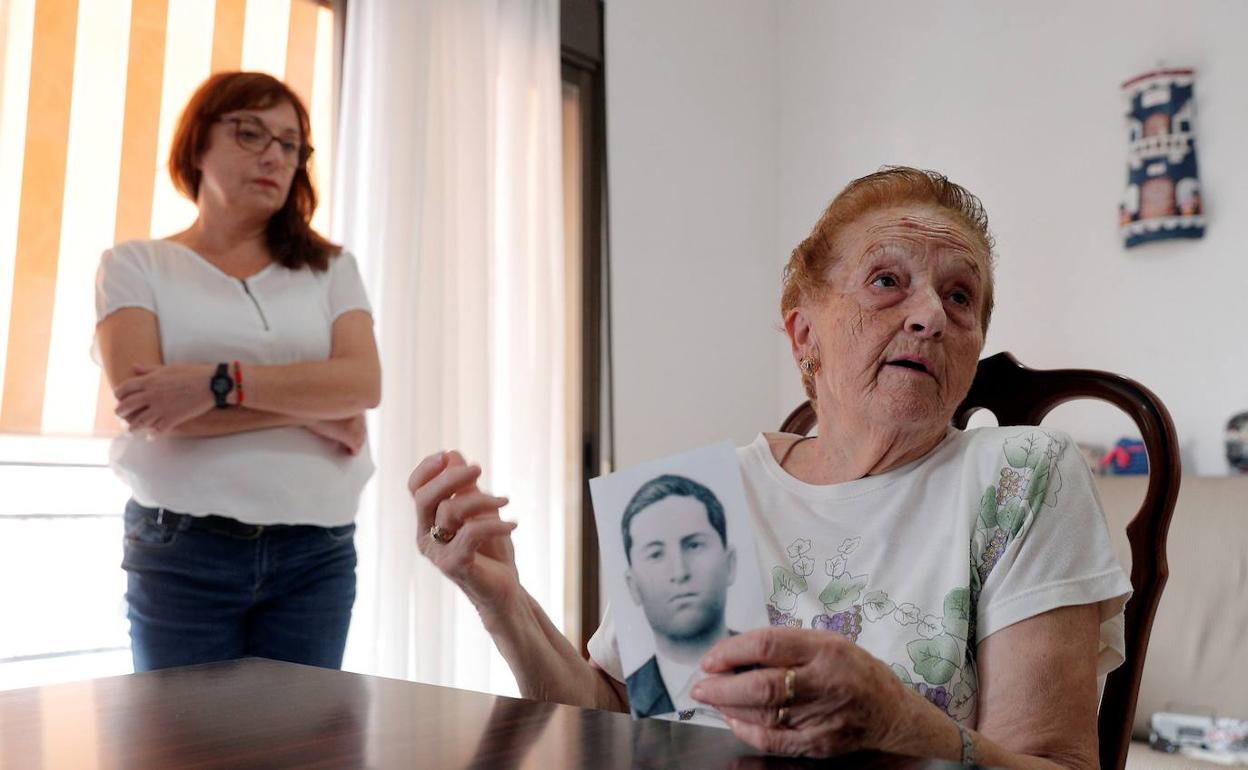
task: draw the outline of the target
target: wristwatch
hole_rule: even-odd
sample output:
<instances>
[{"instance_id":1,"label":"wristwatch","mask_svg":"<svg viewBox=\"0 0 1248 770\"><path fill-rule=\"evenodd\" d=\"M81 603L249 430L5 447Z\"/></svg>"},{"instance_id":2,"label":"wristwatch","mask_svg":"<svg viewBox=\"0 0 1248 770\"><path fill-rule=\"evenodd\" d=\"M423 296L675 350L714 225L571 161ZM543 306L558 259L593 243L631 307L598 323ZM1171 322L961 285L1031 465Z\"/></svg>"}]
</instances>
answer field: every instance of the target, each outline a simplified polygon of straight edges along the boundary
<instances>
[{"instance_id":1,"label":"wristwatch","mask_svg":"<svg viewBox=\"0 0 1248 770\"><path fill-rule=\"evenodd\" d=\"M214 398L216 408L223 409L229 406L227 396L235 389L235 383L229 372L229 365L225 363L219 363L210 381L210 388Z\"/></svg>"}]
</instances>

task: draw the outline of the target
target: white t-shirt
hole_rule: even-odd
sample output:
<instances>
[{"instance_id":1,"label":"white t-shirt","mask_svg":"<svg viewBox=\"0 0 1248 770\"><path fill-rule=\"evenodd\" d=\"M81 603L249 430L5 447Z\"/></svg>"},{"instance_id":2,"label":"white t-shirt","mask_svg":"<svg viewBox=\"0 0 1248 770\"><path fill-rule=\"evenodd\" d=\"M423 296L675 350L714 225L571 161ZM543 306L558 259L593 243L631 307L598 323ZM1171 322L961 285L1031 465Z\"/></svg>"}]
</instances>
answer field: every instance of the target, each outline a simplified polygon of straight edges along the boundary
<instances>
[{"instance_id":1,"label":"white t-shirt","mask_svg":"<svg viewBox=\"0 0 1248 770\"><path fill-rule=\"evenodd\" d=\"M718 712L693 699L690 693L696 683L707 676L698 665L685 665L656 653L655 658L661 679L665 684L677 718L682 721L692 721L696 723L711 723L721 727L726 726ZM670 720L672 715L662 715Z\"/></svg>"},{"instance_id":2,"label":"white t-shirt","mask_svg":"<svg viewBox=\"0 0 1248 770\"><path fill-rule=\"evenodd\" d=\"M348 252L332 258L328 271L292 270L275 263L245 280L229 276L188 247L167 240L127 241L104 252L97 274L96 291L97 323L121 308L138 307L154 313L158 319L162 357L165 364L241 362L246 383L246 365L279 365L330 358L333 322L347 310L371 311L355 260ZM355 457L342 453L337 445L302 428L284 427L214 437L149 439L124 433L114 440L110 453L113 470L127 483L139 504L195 515L221 514L251 524L310 524L329 527L350 523L354 518L361 489L374 470L367 446Z\"/></svg>"},{"instance_id":3,"label":"white t-shirt","mask_svg":"<svg viewBox=\"0 0 1248 770\"><path fill-rule=\"evenodd\" d=\"M779 468L764 436L737 450L754 527L771 624L828 630L845 635L889 665L898 676L959 722L973 728L977 720L976 645L995 631L1058 607L1099 603L1101 616L1098 674L1101 678L1124 661L1123 608L1132 588L1112 552L1104 516L1089 468L1070 438L1058 432L1028 427L996 427L962 431L951 429L942 443L925 457L883 474L834 485L808 485ZM591 657L616 680L624 681L610 608L588 646Z\"/></svg>"}]
</instances>

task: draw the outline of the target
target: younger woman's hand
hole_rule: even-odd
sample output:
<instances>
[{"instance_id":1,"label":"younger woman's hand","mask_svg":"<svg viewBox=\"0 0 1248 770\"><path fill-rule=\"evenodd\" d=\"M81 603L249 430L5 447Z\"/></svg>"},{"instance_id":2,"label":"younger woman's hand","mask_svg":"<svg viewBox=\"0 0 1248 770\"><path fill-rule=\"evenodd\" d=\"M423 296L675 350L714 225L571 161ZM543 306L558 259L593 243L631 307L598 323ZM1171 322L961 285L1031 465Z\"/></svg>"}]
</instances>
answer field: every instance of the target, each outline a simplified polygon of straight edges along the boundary
<instances>
[{"instance_id":1,"label":"younger woman's hand","mask_svg":"<svg viewBox=\"0 0 1248 770\"><path fill-rule=\"evenodd\" d=\"M147 431L157 434L168 431L211 410L216 403L209 385L216 368L212 365L175 364L171 365L137 365L133 366L134 376L120 383L114 391L118 403L114 413L126 422L131 432Z\"/></svg>"},{"instance_id":2,"label":"younger woman's hand","mask_svg":"<svg viewBox=\"0 0 1248 770\"><path fill-rule=\"evenodd\" d=\"M316 435L336 443L346 453L350 455L357 455L367 440L367 427L365 417L363 413L347 418L316 421L307 425L306 429Z\"/></svg>"}]
</instances>

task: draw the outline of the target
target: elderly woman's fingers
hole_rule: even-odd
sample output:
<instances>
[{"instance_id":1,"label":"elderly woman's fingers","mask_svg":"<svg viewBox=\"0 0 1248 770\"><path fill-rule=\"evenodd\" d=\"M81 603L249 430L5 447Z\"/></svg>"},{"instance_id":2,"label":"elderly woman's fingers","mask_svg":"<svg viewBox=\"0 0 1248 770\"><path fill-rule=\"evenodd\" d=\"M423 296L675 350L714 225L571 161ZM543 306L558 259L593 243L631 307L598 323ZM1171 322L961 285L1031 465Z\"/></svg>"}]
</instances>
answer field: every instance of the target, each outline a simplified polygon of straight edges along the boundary
<instances>
[{"instance_id":1,"label":"elderly woman's fingers","mask_svg":"<svg viewBox=\"0 0 1248 770\"><path fill-rule=\"evenodd\" d=\"M477 518L465 523L457 533L454 542L458 543L457 548L470 554L475 552L489 539L509 535L519 525L515 522L491 518Z\"/></svg>"},{"instance_id":2,"label":"elderly woman's fingers","mask_svg":"<svg viewBox=\"0 0 1248 770\"><path fill-rule=\"evenodd\" d=\"M788 705L801 698L805 692L801 687L802 673L810 674L796 667L792 693L786 680L788 669L769 667L733 674L709 676L695 684L690 694L694 699L718 708L727 707L776 707Z\"/></svg>"},{"instance_id":3,"label":"elderly woman's fingers","mask_svg":"<svg viewBox=\"0 0 1248 770\"><path fill-rule=\"evenodd\" d=\"M507 536L517 527L516 523L493 518L478 518L468 522L463 526L450 543L440 544L428 553L443 573L453 580L460 581L468 577L478 551L485 542L493 538ZM432 546L432 537L425 531L419 535L422 550L428 551Z\"/></svg>"},{"instance_id":4,"label":"elderly woman's fingers","mask_svg":"<svg viewBox=\"0 0 1248 770\"><path fill-rule=\"evenodd\" d=\"M468 465L468 462L460 452L452 449L447 452L447 467L450 468L461 466ZM459 491L462 492L473 492L480 491L475 482L471 485Z\"/></svg>"},{"instance_id":5,"label":"elderly woman's fingers","mask_svg":"<svg viewBox=\"0 0 1248 770\"><path fill-rule=\"evenodd\" d=\"M455 468L459 465L467 465L468 463L462 454L455 449L451 451L447 452L447 468ZM461 492L481 492L477 486L477 482L474 482L461 489Z\"/></svg>"},{"instance_id":6,"label":"elderly woman's fingers","mask_svg":"<svg viewBox=\"0 0 1248 770\"><path fill-rule=\"evenodd\" d=\"M446 453L440 451L421 460L409 475L408 484L409 493L414 496L418 489L438 475L446 467Z\"/></svg>"},{"instance_id":7,"label":"elderly woman's fingers","mask_svg":"<svg viewBox=\"0 0 1248 770\"><path fill-rule=\"evenodd\" d=\"M423 528L427 528L433 524L436 509L442 501L474 484L481 473L480 466L458 466L446 468L431 480L419 487L413 495L418 515L418 525Z\"/></svg>"},{"instance_id":8,"label":"elderly woman's fingers","mask_svg":"<svg viewBox=\"0 0 1248 770\"><path fill-rule=\"evenodd\" d=\"M436 506L435 523L441 529L456 532L462 527L466 520L479 516L489 514L497 515L499 510L510 502L507 497L499 497L479 492L472 492L465 494L460 494L444 500Z\"/></svg>"},{"instance_id":9,"label":"elderly woman's fingers","mask_svg":"<svg viewBox=\"0 0 1248 770\"><path fill-rule=\"evenodd\" d=\"M813 653L808 630L772 627L750 631L721 640L704 655L701 661L702 669L709 673L722 673L751 665L770 666L789 666L807 662Z\"/></svg>"},{"instance_id":10,"label":"elderly woman's fingers","mask_svg":"<svg viewBox=\"0 0 1248 770\"><path fill-rule=\"evenodd\" d=\"M724 706L718 709L726 718L755 724L767 727L792 727L799 723L797 708L789 708L783 715L777 706L742 707ZM781 721L782 715L784 719L783 725Z\"/></svg>"},{"instance_id":11,"label":"elderly woman's fingers","mask_svg":"<svg viewBox=\"0 0 1248 770\"><path fill-rule=\"evenodd\" d=\"M729 718L728 723L735 736L750 746L766 753L793 756L799 756L805 753L804 738L802 732L781 728L768 727L755 723Z\"/></svg>"}]
</instances>

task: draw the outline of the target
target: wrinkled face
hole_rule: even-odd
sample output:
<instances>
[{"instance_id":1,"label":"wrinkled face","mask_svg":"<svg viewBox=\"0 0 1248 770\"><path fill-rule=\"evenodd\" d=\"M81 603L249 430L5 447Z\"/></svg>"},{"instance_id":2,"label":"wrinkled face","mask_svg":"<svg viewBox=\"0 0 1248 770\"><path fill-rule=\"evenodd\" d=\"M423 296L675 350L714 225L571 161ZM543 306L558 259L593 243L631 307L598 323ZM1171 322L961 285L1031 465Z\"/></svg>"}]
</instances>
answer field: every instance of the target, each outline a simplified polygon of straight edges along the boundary
<instances>
[{"instance_id":1,"label":"wrinkled face","mask_svg":"<svg viewBox=\"0 0 1248 770\"><path fill-rule=\"evenodd\" d=\"M795 356L812 349L821 365L816 377L817 397L835 409L852 410L870 421L894 427L934 429L946 426L971 385L984 340L982 319L989 258L962 227L936 206L908 205L869 212L843 230L836 246L839 256L826 277L828 287L821 296L808 299L797 311L809 324L792 324Z\"/></svg>"},{"instance_id":2,"label":"wrinkled face","mask_svg":"<svg viewBox=\"0 0 1248 770\"><path fill-rule=\"evenodd\" d=\"M676 641L696 640L717 629L724 616L727 591L735 576L735 552L724 546L718 533L710 524L705 506L693 497L669 496L637 513L630 521L630 533L632 538L631 563L626 577L634 602L641 606L654 632Z\"/></svg>"},{"instance_id":3,"label":"wrinkled face","mask_svg":"<svg viewBox=\"0 0 1248 770\"><path fill-rule=\"evenodd\" d=\"M211 127L208 144L199 161L201 173L200 197L208 196L227 207L267 217L281 208L287 199L298 164L298 148L302 141L297 113L289 102L282 101L268 108L237 110L223 114Z\"/></svg>"}]
</instances>

